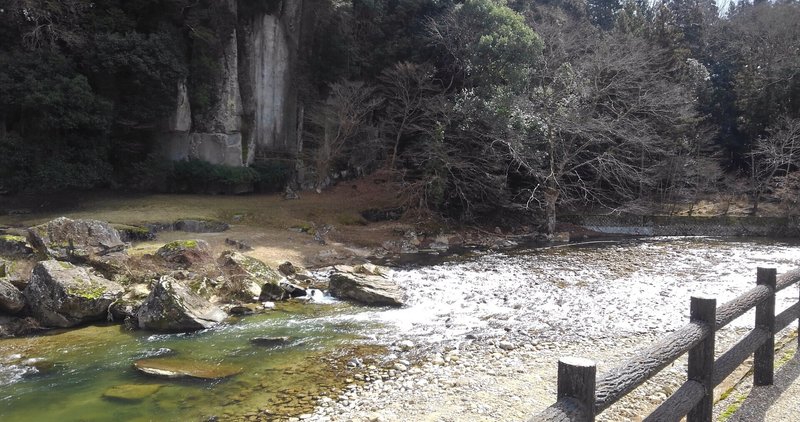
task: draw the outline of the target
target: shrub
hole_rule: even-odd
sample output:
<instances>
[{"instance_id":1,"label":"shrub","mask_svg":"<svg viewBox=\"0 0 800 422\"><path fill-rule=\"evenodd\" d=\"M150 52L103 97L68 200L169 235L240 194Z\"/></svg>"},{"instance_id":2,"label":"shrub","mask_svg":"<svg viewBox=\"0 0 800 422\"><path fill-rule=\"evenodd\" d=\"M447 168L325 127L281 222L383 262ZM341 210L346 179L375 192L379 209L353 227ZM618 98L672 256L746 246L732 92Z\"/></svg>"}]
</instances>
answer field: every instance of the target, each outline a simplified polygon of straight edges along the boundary
<instances>
[{"instance_id":1,"label":"shrub","mask_svg":"<svg viewBox=\"0 0 800 422\"><path fill-rule=\"evenodd\" d=\"M256 191L265 193L282 191L289 182L294 171L295 164L294 160L284 159L272 159L257 162L249 167L258 174L259 179L256 185Z\"/></svg>"}]
</instances>

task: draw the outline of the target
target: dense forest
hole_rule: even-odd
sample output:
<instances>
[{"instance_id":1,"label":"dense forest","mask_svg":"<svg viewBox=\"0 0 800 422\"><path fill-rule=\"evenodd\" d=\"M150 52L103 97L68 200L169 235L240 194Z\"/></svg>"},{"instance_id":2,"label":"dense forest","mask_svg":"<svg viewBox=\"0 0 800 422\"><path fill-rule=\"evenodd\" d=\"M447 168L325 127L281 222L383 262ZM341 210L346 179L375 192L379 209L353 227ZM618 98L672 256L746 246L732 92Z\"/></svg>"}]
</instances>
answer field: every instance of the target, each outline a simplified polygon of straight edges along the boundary
<instances>
[{"instance_id":1,"label":"dense forest","mask_svg":"<svg viewBox=\"0 0 800 422\"><path fill-rule=\"evenodd\" d=\"M294 157L302 164L278 168L268 160L233 169L193 162L169 162L158 156L158 128L175 107L179 80L186 80L195 121L213 104L220 71L217 60L231 26L258 10L271 14L281 0L239 0L236 17L223 0L3 0L0 4L0 192L101 188L162 189L158 181L168 178L216 177L240 180L300 183L296 170L321 188L335 172L362 175L381 171L397 184L407 206L465 220L503 212L547 214L551 231L556 207L617 207L691 200L720 191L751 198L755 209L763 199L795 202L800 184L800 1L786 0L718 4L710 0L304 0L303 30L296 33L300 52L295 80L304 110L300 124L303 149Z\"/></svg>"}]
</instances>

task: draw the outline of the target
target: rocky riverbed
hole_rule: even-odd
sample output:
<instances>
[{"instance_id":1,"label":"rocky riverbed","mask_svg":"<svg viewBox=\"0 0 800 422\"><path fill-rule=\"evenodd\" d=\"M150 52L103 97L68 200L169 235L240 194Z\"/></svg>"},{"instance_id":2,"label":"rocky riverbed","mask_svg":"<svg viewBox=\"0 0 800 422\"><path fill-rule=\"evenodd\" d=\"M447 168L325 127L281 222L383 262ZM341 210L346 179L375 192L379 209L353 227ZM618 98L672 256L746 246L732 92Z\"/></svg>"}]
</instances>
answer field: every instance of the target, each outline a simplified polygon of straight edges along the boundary
<instances>
[{"instance_id":1,"label":"rocky riverbed","mask_svg":"<svg viewBox=\"0 0 800 422\"><path fill-rule=\"evenodd\" d=\"M755 271L757 266L776 267L780 273L797 265L800 249L797 244L772 241L742 241L708 238L654 238L650 239L515 251L511 253L489 253L475 259L423 268L400 269L393 275L409 293L409 306L403 309L366 312L339 318L383 321L385 328L374 334L374 341L390 343L392 352L383 366L365 367L353 365L345 392L335 397L319 397L316 412L299 416L296 420L335 421L386 421L403 420L460 421L526 420L555 401L556 362L560 356L575 355L596 360L600 373L623 362L632 353L687 322L689 297L694 294L714 295L720 305L755 285ZM655 408L685 380L685 360L680 360L601 415L598 420L619 421L635 419ZM735 342L755 319L751 311L718 334L718 355ZM798 296L795 287L779 294L777 307L781 309Z\"/></svg>"}]
</instances>

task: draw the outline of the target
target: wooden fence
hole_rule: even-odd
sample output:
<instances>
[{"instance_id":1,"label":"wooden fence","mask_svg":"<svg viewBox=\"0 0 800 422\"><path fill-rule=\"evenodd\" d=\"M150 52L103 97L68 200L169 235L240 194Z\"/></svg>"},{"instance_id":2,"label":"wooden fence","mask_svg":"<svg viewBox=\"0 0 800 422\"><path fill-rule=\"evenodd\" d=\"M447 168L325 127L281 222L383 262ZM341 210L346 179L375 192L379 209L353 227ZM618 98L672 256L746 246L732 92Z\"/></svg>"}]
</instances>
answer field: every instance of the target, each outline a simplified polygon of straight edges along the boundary
<instances>
[{"instance_id":1,"label":"wooden fence","mask_svg":"<svg viewBox=\"0 0 800 422\"><path fill-rule=\"evenodd\" d=\"M777 277L775 269L758 268L756 287L717 308L715 298L692 297L690 305L690 323L657 341L620 366L609 371L596 380L596 367L593 361L577 358L561 358L558 364L557 401L530 421L554 421L573 422L594 421L595 417L688 351L688 380L660 405L654 412L644 419L645 422L678 421L686 415L688 422L706 422L712 420L713 390L753 353L754 355L754 386L772 385L774 373L774 335L800 317L800 300L779 314L775 314L775 293L800 282L800 267ZM715 332L753 308L756 309L755 328L715 361Z\"/></svg>"}]
</instances>

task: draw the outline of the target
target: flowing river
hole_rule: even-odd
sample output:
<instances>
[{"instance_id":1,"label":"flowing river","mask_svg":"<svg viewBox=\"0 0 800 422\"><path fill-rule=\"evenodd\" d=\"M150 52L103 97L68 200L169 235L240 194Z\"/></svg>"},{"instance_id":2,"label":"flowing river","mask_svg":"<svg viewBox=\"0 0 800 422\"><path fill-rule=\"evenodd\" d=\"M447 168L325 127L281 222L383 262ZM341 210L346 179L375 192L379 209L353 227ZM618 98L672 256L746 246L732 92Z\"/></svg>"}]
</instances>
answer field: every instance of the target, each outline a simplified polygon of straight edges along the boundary
<instances>
[{"instance_id":1,"label":"flowing river","mask_svg":"<svg viewBox=\"0 0 800 422\"><path fill-rule=\"evenodd\" d=\"M800 245L796 241L701 238L651 238L538 248L523 248L502 252L479 252L429 265L395 267L394 279L409 292L409 306L401 309L369 309L339 302L283 304L264 314L233 319L217 328L193 334L165 335L126 331L118 325L94 326L26 338L0 340L0 421L139 421L272 420L312 412L319 396L335 397L346 383L352 382L347 362L355 356L380 366L394 341L411 340L418 355L462 342L501 339L519 344L542 342L579 344L587 338L613 340L618 337L669 331L687 322L689 295L703 293L717 297L719 305L755 285L756 266L777 267L779 273L796 266L800 260ZM162 356L244 369L238 376L216 381L163 380L139 374L131 367L137 359ZM290 336L290 344L268 348L251 344L250 339L265 336ZM135 385L142 394L123 400L107 392ZM779 294L779 310L798 295L794 287ZM736 320L740 327L751 323L752 315Z\"/></svg>"}]
</instances>

